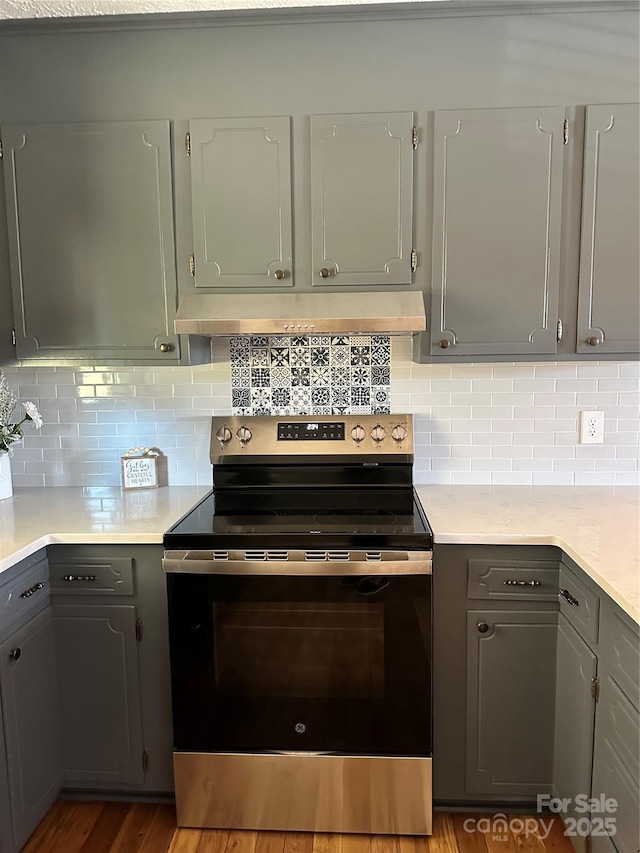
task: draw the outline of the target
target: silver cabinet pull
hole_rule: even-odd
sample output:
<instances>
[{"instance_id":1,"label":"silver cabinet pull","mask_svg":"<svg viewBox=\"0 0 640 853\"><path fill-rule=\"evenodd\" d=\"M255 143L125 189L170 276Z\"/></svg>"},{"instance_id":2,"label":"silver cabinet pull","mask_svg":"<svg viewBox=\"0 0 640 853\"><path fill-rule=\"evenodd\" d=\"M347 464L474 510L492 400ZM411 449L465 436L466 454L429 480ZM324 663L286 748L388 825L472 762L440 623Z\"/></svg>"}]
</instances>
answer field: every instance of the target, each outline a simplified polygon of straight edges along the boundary
<instances>
[{"instance_id":1,"label":"silver cabinet pull","mask_svg":"<svg viewBox=\"0 0 640 853\"><path fill-rule=\"evenodd\" d=\"M34 585L20 594L20 598L25 599L30 597L36 592L45 587L45 582L39 582Z\"/></svg>"},{"instance_id":2,"label":"silver cabinet pull","mask_svg":"<svg viewBox=\"0 0 640 853\"><path fill-rule=\"evenodd\" d=\"M568 590L560 588L559 595L563 597L567 601L569 605L574 606L579 606L579 601L570 594Z\"/></svg>"},{"instance_id":3,"label":"silver cabinet pull","mask_svg":"<svg viewBox=\"0 0 640 853\"><path fill-rule=\"evenodd\" d=\"M542 586L542 581L536 580L520 580L510 579L504 581L504 585L509 586L524 586L537 587Z\"/></svg>"},{"instance_id":4,"label":"silver cabinet pull","mask_svg":"<svg viewBox=\"0 0 640 853\"><path fill-rule=\"evenodd\" d=\"M70 575L65 575L62 579L67 582L93 582L97 580L97 575Z\"/></svg>"},{"instance_id":5,"label":"silver cabinet pull","mask_svg":"<svg viewBox=\"0 0 640 853\"><path fill-rule=\"evenodd\" d=\"M331 273L330 269L324 267L320 269L320 276L323 278L328 278L331 274Z\"/></svg>"},{"instance_id":6,"label":"silver cabinet pull","mask_svg":"<svg viewBox=\"0 0 640 853\"><path fill-rule=\"evenodd\" d=\"M18 661L20 659L21 655L21 649L18 647L9 651L9 658L14 661Z\"/></svg>"}]
</instances>

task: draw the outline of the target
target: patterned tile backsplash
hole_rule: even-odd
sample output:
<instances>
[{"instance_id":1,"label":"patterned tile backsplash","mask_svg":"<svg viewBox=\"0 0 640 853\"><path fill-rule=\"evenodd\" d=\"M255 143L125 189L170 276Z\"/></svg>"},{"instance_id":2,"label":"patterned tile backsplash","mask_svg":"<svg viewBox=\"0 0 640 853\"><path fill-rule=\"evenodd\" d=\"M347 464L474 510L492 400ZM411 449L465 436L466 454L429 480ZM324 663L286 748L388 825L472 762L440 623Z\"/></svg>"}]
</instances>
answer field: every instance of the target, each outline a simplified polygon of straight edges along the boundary
<instances>
[{"instance_id":1,"label":"patterned tile backsplash","mask_svg":"<svg viewBox=\"0 0 640 853\"><path fill-rule=\"evenodd\" d=\"M316 335L312 336L268 336L235 337L230 339L230 350L232 411L234 415L285 415L289 414L312 415L390 413L390 381L391 345L389 336L338 336Z\"/></svg>"},{"instance_id":2,"label":"patterned tile backsplash","mask_svg":"<svg viewBox=\"0 0 640 853\"><path fill-rule=\"evenodd\" d=\"M210 445L210 415L232 414L232 409L253 412L264 409L283 413L332 411L413 413L415 429L415 479L416 483L542 485L640 485L640 366L637 362L454 364L413 364L410 337L363 337L345 342L312 336L308 338L246 339L215 339L212 363L194 367L92 367L6 368L7 379L22 401L33 400L45 417L42 431L30 430L12 460L14 486L119 486L121 454L136 446L158 446L167 456L170 485L211 484ZM578 435L580 410L605 412L605 440L603 445L580 445Z\"/></svg>"}]
</instances>

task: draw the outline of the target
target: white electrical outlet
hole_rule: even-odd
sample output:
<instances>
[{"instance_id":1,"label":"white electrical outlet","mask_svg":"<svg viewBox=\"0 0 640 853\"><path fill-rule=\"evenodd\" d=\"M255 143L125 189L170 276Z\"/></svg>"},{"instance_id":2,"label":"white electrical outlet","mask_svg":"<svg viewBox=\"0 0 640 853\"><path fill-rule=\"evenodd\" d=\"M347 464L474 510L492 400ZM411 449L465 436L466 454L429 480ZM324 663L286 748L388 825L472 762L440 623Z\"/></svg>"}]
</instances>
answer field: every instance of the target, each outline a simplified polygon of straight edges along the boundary
<instances>
[{"instance_id":1,"label":"white electrical outlet","mask_svg":"<svg viewBox=\"0 0 640 853\"><path fill-rule=\"evenodd\" d=\"M599 444L604 444L604 411L581 411L580 434L580 443Z\"/></svg>"}]
</instances>

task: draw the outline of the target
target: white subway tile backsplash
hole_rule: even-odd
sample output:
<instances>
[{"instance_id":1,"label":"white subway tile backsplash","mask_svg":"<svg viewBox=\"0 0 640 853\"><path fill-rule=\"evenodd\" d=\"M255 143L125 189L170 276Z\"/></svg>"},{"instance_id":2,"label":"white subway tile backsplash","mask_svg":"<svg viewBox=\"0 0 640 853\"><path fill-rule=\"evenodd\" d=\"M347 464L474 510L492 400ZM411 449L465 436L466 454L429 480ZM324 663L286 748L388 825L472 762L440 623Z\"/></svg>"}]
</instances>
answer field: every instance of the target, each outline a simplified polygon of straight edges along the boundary
<instances>
[{"instance_id":1,"label":"white subway tile backsplash","mask_svg":"<svg viewBox=\"0 0 640 853\"><path fill-rule=\"evenodd\" d=\"M393 337L390 343L390 364L386 351L377 351L386 384L372 384L372 364L348 364L348 374L326 378L316 369L313 385L302 386L302 396L321 413L323 407L318 395L324 389L364 388L370 395L366 404L362 394L348 400L351 411L371 411L373 389L382 392L380 410L414 413L416 446L414 474L417 483L560 485L575 484L640 485L640 367L637 363L451 364L413 364L409 337ZM15 487L34 485L119 486L121 454L133 446L157 446L168 455L170 484L210 484L209 437L211 415L232 413L232 387L250 387L251 370L267 369L247 364L243 378L233 377L228 341L218 339L213 342L214 364L193 367L137 368L116 369L108 367L9 368L5 372L21 401L32 400L41 408L45 422L42 432L29 431L15 452L13 471ZM578 438L579 411L594 409L605 411L605 444L580 446ZM277 387L293 390L290 372L288 385L278 385L279 375L273 374L259 401L257 394L251 405L260 405ZM291 415L295 411L283 403L277 410ZM312 343L300 356L311 361ZM316 362L325 358L322 352L313 354ZM365 363L367 351L355 353ZM352 374L357 367L365 373Z\"/></svg>"}]
</instances>

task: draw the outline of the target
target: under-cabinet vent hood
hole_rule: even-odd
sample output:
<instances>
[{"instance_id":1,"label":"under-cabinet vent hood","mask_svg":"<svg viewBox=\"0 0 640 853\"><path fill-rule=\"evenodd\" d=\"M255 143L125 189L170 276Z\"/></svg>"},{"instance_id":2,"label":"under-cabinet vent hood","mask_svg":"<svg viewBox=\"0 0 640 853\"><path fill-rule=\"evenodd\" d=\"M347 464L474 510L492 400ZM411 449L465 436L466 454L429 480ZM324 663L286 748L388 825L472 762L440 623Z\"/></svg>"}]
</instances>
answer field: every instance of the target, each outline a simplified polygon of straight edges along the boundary
<instances>
[{"instance_id":1,"label":"under-cabinet vent hood","mask_svg":"<svg viewBox=\"0 0 640 853\"><path fill-rule=\"evenodd\" d=\"M358 292L340 293L334 291L330 293L266 294L198 294L186 296L180 304L175 321L175 333L210 336L333 333L338 334L361 333L407 334L426 330L426 319L423 295L419 292Z\"/></svg>"}]
</instances>

